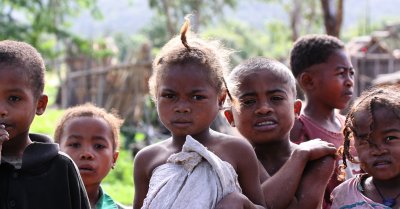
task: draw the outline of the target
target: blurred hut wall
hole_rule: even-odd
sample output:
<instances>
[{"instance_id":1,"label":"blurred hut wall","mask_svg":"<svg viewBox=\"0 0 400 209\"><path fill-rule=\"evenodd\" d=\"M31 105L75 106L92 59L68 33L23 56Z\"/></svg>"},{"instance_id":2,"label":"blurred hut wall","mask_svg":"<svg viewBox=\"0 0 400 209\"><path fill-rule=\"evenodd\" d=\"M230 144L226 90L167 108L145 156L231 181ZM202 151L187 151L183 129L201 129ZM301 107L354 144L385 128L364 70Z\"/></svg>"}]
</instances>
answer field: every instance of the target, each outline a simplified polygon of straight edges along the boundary
<instances>
[{"instance_id":1,"label":"blurred hut wall","mask_svg":"<svg viewBox=\"0 0 400 209\"><path fill-rule=\"evenodd\" d=\"M362 91L371 86L374 85L374 81L378 76L378 75L394 73L400 70L400 23L395 25L388 26L382 31L375 31L370 36L358 37L354 39L347 44L347 48L356 73L355 82L355 96L359 96Z\"/></svg>"},{"instance_id":2,"label":"blurred hut wall","mask_svg":"<svg viewBox=\"0 0 400 209\"><path fill-rule=\"evenodd\" d=\"M108 56L100 60L96 60L90 59L83 55L69 57L66 61L68 66L68 70L64 81L61 86L61 96L60 107L65 108L84 103L91 102L110 111L115 110L128 122L134 124L138 122L142 116L142 112L148 90L147 83L151 73L151 63L150 48L148 44L144 44L136 58L136 62L124 64L114 64Z\"/></svg>"}]
</instances>

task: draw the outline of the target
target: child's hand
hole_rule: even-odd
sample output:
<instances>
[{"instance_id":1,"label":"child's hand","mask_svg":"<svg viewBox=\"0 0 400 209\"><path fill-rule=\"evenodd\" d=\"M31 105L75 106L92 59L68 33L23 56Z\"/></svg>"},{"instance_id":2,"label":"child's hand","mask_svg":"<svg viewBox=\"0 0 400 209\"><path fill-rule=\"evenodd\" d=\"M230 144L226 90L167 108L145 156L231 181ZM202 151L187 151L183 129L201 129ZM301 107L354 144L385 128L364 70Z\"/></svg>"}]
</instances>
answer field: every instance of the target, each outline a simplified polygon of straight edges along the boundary
<instances>
[{"instance_id":1,"label":"child's hand","mask_svg":"<svg viewBox=\"0 0 400 209\"><path fill-rule=\"evenodd\" d=\"M1 162L1 156L2 146L3 142L9 140L9 135L7 131L5 130L5 126L2 124L0 124L0 164Z\"/></svg>"},{"instance_id":2,"label":"child's hand","mask_svg":"<svg viewBox=\"0 0 400 209\"><path fill-rule=\"evenodd\" d=\"M246 196L239 192L232 192L224 197L223 199L218 202L215 208L216 209L249 209L264 208L260 206L259 207L254 205Z\"/></svg>"},{"instance_id":3,"label":"child's hand","mask_svg":"<svg viewBox=\"0 0 400 209\"><path fill-rule=\"evenodd\" d=\"M305 152L308 157L308 160L315 160L325 156L330 155L334 156L336 154L337 150L335 146L331 143L329 143L320 139L314 139L299 144L298 148L297 149L302 152Z\"/></svg>"}]
</instances>

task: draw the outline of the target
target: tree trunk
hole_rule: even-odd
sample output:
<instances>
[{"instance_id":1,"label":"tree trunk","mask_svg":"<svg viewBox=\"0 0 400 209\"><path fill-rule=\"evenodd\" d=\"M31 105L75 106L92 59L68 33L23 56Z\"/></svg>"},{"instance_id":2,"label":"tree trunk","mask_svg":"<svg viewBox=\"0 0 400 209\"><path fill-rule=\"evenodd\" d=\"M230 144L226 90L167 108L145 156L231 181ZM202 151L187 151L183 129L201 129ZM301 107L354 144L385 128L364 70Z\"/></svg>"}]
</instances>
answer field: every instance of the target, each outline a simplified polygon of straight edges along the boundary
<instances>
[{"instance_id":1,"label":"tree trunk","mask_svg":"<svg viewBox=\"0 0 400 209\"><path fill-rule=\"evenodd\" d=\"M172 38L175 34L176 33L174 25L175 25L172 20L171 13L170 14L170 9L169 0L162 0L162 4L163 8L167 23L167 28L169 37Z\"/></svg>"},{"instance_id":2,"label":"tree trunk","mask_svg":"<svg viewBox=\"0 0 400 209\"><path fill-rule=\"evenodd\" d=\"M301 6L301 0L293 0L293 9L291 12L290 23L292 30L292 41L296 41L300 34L301 19L302 19L301 15L302 11Z\"/></svg>"},{"instance_id":3,"label":"tree trunk","mask_svg":"<svg viewBox=\"0 0 400 209\"><path fill-rule=\"evenodd\" d=\"M196 33L198 33L199 28L200 24L201 12L200 14L201 10L202 0L196 0L194 3L194 11L193 20L193 24L191 24L192 28L192 31Z\"/></svg>"},{"instance_id":4,"label":"tree trunk","mask_svg":"<svg viewBox=\"0 0 400 209\"><path fill-rule=\"evenodd\" d=\"M331 36L339 37L340 35L340 31L342 23L343 17L343 0L337 0L337 8L334 8L334 4L335 0L321 0L321 4L323 12L324 18L324 23L327 35L333 35Z\"/></svg>"}]
</instances>

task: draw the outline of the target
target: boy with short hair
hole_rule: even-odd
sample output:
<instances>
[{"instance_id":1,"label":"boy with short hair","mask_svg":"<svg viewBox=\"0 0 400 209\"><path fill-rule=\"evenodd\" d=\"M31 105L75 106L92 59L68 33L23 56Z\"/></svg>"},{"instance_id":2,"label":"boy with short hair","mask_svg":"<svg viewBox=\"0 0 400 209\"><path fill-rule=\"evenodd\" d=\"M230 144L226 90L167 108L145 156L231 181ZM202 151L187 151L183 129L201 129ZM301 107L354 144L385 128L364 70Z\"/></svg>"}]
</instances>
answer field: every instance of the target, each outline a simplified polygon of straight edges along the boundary
<instances>
[{"instance_id":1,"label":"boy with short hair","mask_svg":"<svg viewBox=\"0 0 400 209\"><path fill-rule=\"evenodd\" d=\"M45 65L41 56L31 45L21 42L6 40L0 42L0 148L1 152L0 171L0 208L41 209L90 209L85 189L76 167L71 159L64 154L60 153L57 145L51 142L49 138L43 135L35 134L29 134L29 129L35 115L42 115L46 108L48 100L47 96L43 94L44 87Z\"/></svg>"},{"instance_id":2,"label":"boy with short hair","mask_svg":"<svg viewBox=\"0 0 400 209\"><path fill-rule=\"evenodd\" d=\"M227 82L230 107L225 110L224 114L231 126L236 127L240 134L252 144L257 156L259 163L260 180L267 208L283 209L292 208L318 208L322 203L323 192L333 170L334 164L334 156L336 149L333 144L316 139L298 145L290 141L289 134L295 119L296 113L301 107L301 101L296 100L296 82L288 67L277 61L262 57L256 57L245 61L233 69L228 77ZM231 204L240 205L240 198L237 193L233 193L222 200L219 204L219 208L230 208Z\"/></svg>"},{"instance_id":3,"label":"boy with short hair","mask_svg":"<svg viewBox=\"0 0 400 209\"><path fill-rule=\"evenodd\" d=\"M296 121L291 132L291 140L296 143L300 143L315 138L319 138L325 141L332 143L338 148L343 144L344 137L342 133L345 117L338 113L337 109L343 109L347 106L353 95L354 77L354 69L346 53L344 43L333 36L325 35L306 35L298 39L295 43L290 56L290 65L292 72L305 95L305 107ZM338 179L337 172L335 172L330 181L326 190L324 200L324 208L330 208L330 194L334 187L341 183ZM352 169L347 172L348 177L353 176L352 172L358 172L359 168L353 164Z\"/></svg>"}]
</instances>

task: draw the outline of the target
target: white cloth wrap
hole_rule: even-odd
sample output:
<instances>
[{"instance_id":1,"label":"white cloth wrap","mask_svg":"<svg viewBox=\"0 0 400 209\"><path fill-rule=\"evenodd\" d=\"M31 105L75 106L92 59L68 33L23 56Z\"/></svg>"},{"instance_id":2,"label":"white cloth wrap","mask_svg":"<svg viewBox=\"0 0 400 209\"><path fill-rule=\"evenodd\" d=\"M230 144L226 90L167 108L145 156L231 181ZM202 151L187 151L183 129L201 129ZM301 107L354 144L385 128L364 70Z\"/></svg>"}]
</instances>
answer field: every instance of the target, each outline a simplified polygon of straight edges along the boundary
<instances>
[{"instance_id":1,"label":"white cloth wrap","mask_svg":"<svg viewBox=\"0 0 400 209\"><path fill-rule=\"evenodd\" d=\"M217 156L197 141L190 136L187 136L181 152L171 155L168 159L166 164L161 165L154 169L149 185L149 189L143 204L142 209L185 209L189 208L194 209L213 209L219 201L226 195L234 191L241 191L236 172L228 162L223 161Z\"/></svg>"}]
</instances>

